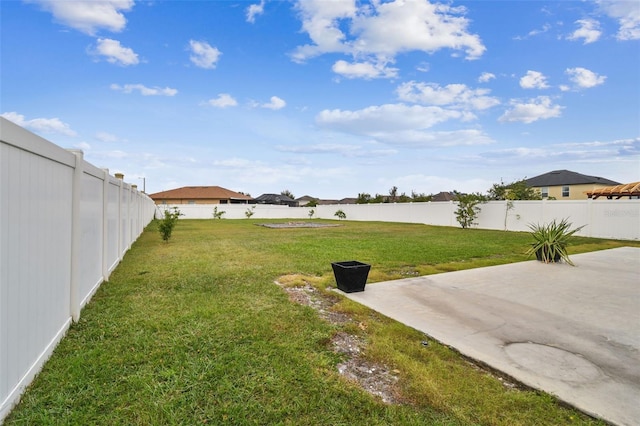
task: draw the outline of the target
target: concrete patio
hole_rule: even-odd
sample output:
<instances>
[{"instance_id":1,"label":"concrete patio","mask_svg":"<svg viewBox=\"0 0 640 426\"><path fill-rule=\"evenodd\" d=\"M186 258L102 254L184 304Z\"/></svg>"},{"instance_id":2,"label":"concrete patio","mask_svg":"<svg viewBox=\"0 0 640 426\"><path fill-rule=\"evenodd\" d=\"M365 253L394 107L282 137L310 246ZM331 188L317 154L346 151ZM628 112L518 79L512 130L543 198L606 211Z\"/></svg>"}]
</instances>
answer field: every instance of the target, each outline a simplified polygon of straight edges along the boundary
<instances>
[{"instance_id":1,"label":"concrete patio","mask_svg":"<svg viewBox=\"0 0 640 426\"><path fill-rule=\"evenodd\" d=\"M563 264L545 264L533 261L370 284L364 292L344 294L348 297L385 315L421 331L467 356L482 362L531 387L542 390L591 415L619 425L640 425L640 248L625 247L570 256L576 267Z\"/></svg>"}]
</instances>

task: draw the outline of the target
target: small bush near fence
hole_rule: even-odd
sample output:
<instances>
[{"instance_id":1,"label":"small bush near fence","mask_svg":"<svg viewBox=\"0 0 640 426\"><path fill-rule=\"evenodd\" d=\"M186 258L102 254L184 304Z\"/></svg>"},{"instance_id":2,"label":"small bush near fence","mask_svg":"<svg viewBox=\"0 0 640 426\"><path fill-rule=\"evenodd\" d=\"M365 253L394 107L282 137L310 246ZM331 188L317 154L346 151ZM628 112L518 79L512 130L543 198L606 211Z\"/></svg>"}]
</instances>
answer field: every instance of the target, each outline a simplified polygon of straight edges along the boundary
<instances>
[{"instance_id":1,"label":"small bush near fence","mask_svg":"<svg viewBox=\"0 0 640 426\"><path fill-rule=\"evenodd\" d=\"M164 210L164 218L159 221L158 228L162 238L166 243L171 237L172 232L178 220L181 215L180 211L177 207L173 207L175 208Z\"/></svg>"}]
</instances>

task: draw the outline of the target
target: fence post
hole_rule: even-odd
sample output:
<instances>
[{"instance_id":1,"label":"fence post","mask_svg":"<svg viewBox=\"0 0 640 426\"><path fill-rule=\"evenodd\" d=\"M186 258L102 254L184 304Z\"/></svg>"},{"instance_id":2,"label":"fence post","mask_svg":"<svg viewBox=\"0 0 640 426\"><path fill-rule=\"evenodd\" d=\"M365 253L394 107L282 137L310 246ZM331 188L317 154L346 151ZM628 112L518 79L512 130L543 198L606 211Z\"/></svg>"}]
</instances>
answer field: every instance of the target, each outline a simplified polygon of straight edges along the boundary
<instances>
[{"instance_id":1,"label":"fence post","mask_svg":"<svg viewBox=\"0 0 640 426\"><path fill-rule=\"evenodd\" d=\"M80 205L82 188L83 166L83 152L79 150L70 150L75 156L75 164L72 183L72 211L71 242L70 301L70 310L71 316L74 322L78 322L80 315L79 285L80 273L80 256L82 231L81 220Z\"/></svg>"},{"instance_id":2,"label":"fence post","mask_svg":"<svg viewBox=\"0 0 640 426\"><path fill-rule=\"evenodd\" d=\"M118 223L117 227L118 233L118 251L117 258L122 261L123 255L123 240L122 236L123 232L122 225L122 199L123 183L124 175L121 173L116 173L115 176L119 181L118 200Z\"/></svg>"},{"instance_id":3,"label":"fence post","mask_svg":"<svg viewBox=\"0 0 640 426\"><path fill-rule=\"evenodd\" d=\"M103 281L108 281L109 277L108 250L108 239L109 235L108 220L108 211L110 180L109 170L104 167L103 182L103 237L102 260L102 269Z\"/></svg>"}]
</instances>

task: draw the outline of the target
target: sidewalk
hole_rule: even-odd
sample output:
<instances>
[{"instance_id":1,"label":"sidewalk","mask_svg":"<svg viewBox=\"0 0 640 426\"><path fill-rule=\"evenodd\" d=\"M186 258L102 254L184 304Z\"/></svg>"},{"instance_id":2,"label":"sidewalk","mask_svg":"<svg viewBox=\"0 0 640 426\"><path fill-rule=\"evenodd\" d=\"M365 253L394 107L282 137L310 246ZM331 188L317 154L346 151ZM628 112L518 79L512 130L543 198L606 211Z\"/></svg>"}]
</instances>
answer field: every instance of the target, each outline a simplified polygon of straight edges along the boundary
<instances>
[{"instance_id":1,"label":"sidewalk","mask_svg":"<svg viewBox=\"0 0 640 426\"><path fill-rule=\"evenodd\" d=\"M348 297L385 315L421 331L467 356L479 360L529 386L549 393L587 413L618 425L640 425L640 248L626 247L571 256L576 268L563 264L545 264L535 261L475 269L372 284L367 284L365 292L344 294Z\"/></svg>"}]
</instances>

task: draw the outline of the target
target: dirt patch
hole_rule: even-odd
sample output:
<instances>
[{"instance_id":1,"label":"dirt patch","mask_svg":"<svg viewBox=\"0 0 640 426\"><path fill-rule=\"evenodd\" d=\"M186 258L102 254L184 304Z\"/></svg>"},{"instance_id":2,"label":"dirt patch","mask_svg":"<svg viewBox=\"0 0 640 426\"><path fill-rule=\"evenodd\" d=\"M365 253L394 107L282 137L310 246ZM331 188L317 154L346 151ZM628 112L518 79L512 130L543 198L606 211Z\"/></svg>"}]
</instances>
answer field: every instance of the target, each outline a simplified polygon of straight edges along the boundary
<instances>
[{"instance_id":1,"label":"dirt patch","mask_svg":"<svg viewBox=\"0 0 640 426\"><path fill-rule=\"evenodd\" d=\"M342 331L338 331L329 342L333 351L346 357L345 361L338 365L338 372L347 379L356 383L368 392L379 397L383 402L391 404L401 403L395 386L398 380L399 371L390 369L383 365L373 363L365 359L363 352L367 342L361 337ZM355 321L346 314L336 311L332 309L339 299L335 296L323 294L310 283L315 278L298 275L280 277L276 283L288 294L291 301L302 305L309 306L316 310L320 317L332 324L341 326Z\"/></svg>"},{"instance_id":2,"label":"dirt patch","mask_svg":"<svg viewBox=\"0 0 640 426\"><path fill-rule=\"evenodd\" d=\"M284 223L270 223L256 224L256 225L265 227L270 228L274 228L278 229L283 228L316 228L337 227L343 225L335 224L322 223L306 222L286 222Z\"/></svg>"}]
</instances>

